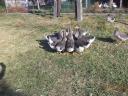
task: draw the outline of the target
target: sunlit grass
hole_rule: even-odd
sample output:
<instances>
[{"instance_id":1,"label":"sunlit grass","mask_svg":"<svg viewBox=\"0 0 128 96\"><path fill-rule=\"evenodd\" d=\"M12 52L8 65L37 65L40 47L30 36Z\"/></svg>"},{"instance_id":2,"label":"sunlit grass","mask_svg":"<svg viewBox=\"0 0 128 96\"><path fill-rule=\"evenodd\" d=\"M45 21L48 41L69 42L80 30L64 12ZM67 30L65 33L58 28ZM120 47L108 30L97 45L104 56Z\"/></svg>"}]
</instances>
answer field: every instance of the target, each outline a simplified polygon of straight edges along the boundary
<instances>
[{"instance_id":1,"label":"sunlit grass","mask_svg":"<svg viewBox=\"0 0 128 96\"><path fill-rule=\"evenodd\" d=\"M89 96L91 93L94 96L115 96L124 94L128 94L128 89L127 85L128 81L128 64L127 66L128 58L128 50L126 47L128 44L127 42L121 42L117 44L96 40L89 49L87 49L81 54L76 53L72 54L67 53L61 54L50 52L44 49L39 48L39 44L36 40L44 39L45 34L50 34L54 32L59 30L64 27L68 24L71 23L73 27L78 24L72 17L68 16L61 17L58 19L54 19L47 17L42 17L29 14L30 15L24 15L13 14L9 15L4 15L0 16L0 62L4 62L7 66L7 70L5 78L10 85L14 90L20 89L24 93L29 96ZM123 25L124 24L116 23L112 24L105 21L104 17L98 16L86 16L83 21L79 25L83 28L87 28L91 34L97 37L112 37L113 39L112 33L115 26L119 26L121 31L127 32L127 26Z\"/></svg>"}]
</instances>

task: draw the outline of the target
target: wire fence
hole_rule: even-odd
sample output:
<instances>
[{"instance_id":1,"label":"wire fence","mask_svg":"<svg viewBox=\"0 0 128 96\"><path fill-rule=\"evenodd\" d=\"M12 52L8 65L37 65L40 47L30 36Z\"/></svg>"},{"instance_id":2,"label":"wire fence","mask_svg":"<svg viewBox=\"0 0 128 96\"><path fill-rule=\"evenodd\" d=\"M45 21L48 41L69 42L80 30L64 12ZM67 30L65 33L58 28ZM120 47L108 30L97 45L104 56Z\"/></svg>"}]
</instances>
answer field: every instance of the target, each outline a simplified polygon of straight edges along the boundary
<instances>
[{"instance_id":1,"label":"wire fence","mask_svg":"<svg viewBox=\"0 0 128 96\"><path fill-rule=\"evenodd\" d=\"M24 1L28 1L27 8L28 6L28 12L36 14L46 15L50 14L48 15L53 15L54 3L53 1L55 0L53 0L25 0ZM121 13L122 12L126 12L126 13L128 12L128 8L121 8L123 9L115 8L99 8L99 3L95 1L98 1L96 0L83 0L82 4L83 6L83 12L86 13L106 13L117 12ZM74 0L62 0L61 9L61 13L74 13L75 11L75 5ZM37 1L40 3L38 5ZM126 2L127 4L128 2L128 1ZM1 5L2 7L4 6L2 5ZM5 0L8 1L10 0ZM22 1L23 1L23 0L20 0Z\"/></svg>"}]
</instances>

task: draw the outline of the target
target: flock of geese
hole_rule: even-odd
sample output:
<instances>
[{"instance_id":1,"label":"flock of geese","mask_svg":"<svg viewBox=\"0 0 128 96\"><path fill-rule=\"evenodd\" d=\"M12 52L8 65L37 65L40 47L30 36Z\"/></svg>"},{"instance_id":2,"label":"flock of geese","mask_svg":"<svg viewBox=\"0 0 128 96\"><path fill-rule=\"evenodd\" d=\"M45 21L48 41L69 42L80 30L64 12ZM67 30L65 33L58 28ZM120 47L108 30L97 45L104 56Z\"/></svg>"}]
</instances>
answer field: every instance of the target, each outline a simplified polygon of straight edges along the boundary
<instances>
[{"instance_id":1,"label":"flock of geese","mask_svg":"<svg viewBox=\"0 0 128 96\"><path fill-rule=\"evenodd\" d=\"M120 29L116 27L113 33L114 37L115 37L120 40L123 41L124 41L128 40L128 34L124 33L119 30ZM107 19L107 21L111 23L115 22L116 19L114 18L116 17L110 14L108 14Z\"/></svg>"},{"instance_id":2,"label":"flock of geese","mask_svg":"<svg viewBox=\"0 0 128 96\"><path fill-rule=\"evenodd\" d=\"M88 31L84 30L77 26L76 26L73 31L70 25L68 28L64 29L63 29L59 32L49 35L46 36L46 39L48 44L50 48L58 52L70 52L70 53L75 51L78 52L82 52L86 49L90 47L90 46L95 40L95 36L90 35L90 33ZM119 28L115 28L114 32L113 33L114 37L115 37L120 40L124 41L128 40L128 35L126 33L120 32ZM108 14L107 17L107 21L112 23L115 22L115 16L114 16L110 14Z\"/></svg>"},{"instance_id":3,"label":"flock of geese","mask_svg":"<svg viewBox=\"0 0 128 96\"><path fill-rule=\"evenodd\" d=\"M77 26L74 31L72 30L71 25L69 28L65 29L63 29L59 32L55 33L51 35L46 36L46 40L47 40L49 45L51 49L56 50L58 52L66 52L64 51L71 52L75 51L79 52L83 52L85 50L83 49L89 48L92 43L94 42L95 38L95 37L90 35L87 31L82 30L81 28Z\"/></svg>"}]
</instances>

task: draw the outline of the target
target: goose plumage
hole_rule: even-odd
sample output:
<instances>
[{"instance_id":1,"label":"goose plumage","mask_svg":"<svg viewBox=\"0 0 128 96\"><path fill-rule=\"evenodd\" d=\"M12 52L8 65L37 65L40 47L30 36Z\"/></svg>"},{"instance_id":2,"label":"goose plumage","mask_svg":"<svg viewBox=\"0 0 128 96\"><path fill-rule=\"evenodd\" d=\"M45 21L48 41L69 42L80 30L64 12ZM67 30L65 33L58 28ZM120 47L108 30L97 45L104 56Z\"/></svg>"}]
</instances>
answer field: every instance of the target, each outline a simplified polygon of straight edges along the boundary
<instances>
[{"instance_id":1,"label":"goose plumage","mask_svg":"<svg viewBox=\"0 0 128 96\"><path fill-rule=\"evenodd\" d=\"M79 52L83 52L85 48L86 49L89 48L92 43L94 42L95 38L94 36L88 35L90 36L86 35L87 36L80 35L76 41L75 43L76 45L76 50Z\"/></svg>"},{"instance_id":2,"label":"goose plumage","mask_svg":"<svg viewBox=\"0 0 128 96\"><path fill-rule=\"evenodd\" d=\"M63 36L63 32L64 30L59 31L61 32L55 33L52 35L50 35L46 36L46 40L47 40L49 45L51 49L55 49L56 44L62 40Z\"/></svg>"},{"instance_id":3,"label":"goose plumage","mask_svg":"<svg viewBox=\"0 0 128 96\"><path fill-rule=\"evenodd\" d=\"M63 31L63 37L61 41L57 42L57 45L56 43L55 48L57 52L61 52L65 50L66 42L67 40L66 35L66 31Z\"/></svg>"},{"instance_id":4,"label":"goose plumage","mask_svg":"<svg viewBox=\"0 0 128 96\"><path fill-rule=\"evenodd\" d=\"M118 28L115 28L113 35L118 39L122 41L124 41L128 40L128 35L126 33L120 32Z\"/></svg>"},{"instance_id":5,"label":"goose plumage","mask_svg":"<svg viewBox=\"0 0 128 96\"><path fill-rule=\"evenodd\" d=\"M115 22L115 16L114 16L110 14L108 14L107 17L107 21L112 23Z\"/></svg>"},{"instance_id":6,"label":"goose plumage","mask_svg":"<svg viewBox=\"0 0 128 96\"><path fill-rule=\"evenodd\" d=\"M73 52L74 51L74 47L75 45L74 44L75 40L74 42L73 32L71 28L71 26L68 31L67 39L66 44L66 50L69 52Z\"/></svg>"},{"instance_id":7,"label":"goose plumage","mask_svg":"<svg viewBox=\"0 0 128 96\"><path fill-rule=\"evenodd\" d=\"M77 36L85 36L88 32L89 31L85 30L82 29L78 26L75 27L74 37L77 38L79 37Z\"/></svg>"}]
</instances>

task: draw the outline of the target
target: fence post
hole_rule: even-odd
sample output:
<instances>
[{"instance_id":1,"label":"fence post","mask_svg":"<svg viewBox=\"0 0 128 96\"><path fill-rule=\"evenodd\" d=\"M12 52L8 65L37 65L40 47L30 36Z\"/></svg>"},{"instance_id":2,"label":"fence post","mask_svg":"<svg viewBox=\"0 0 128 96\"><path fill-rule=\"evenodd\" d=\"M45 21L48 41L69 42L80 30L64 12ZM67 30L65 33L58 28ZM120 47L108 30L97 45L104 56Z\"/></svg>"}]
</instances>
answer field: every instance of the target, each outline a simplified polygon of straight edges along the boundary
<instances>
[{"instance_id":1,"label":"fence post","mask_svg":"<svg viewBox=\"0 0 128 96\"><path fill-rule=\"evenodd\" d=\"M8 11L7 0L4 0L5 5L6 9L6 13L8 13Z\"/></svg>"},{"instance_id":2,"label":"fence post","mask_svg":"<svg viewBox=\"0 0 128 96\"><path fill-rule=\"evenodd\" d=\"M54 0L54 14L53 12L54 16L55 17L59 17L60 16L61 4L61 0Z\"/></svg>"},{"instance_id":3,"label":"fence post","mask_svg":"<svg viewBox=\"0 0 128 96\"><path fill-rule=\"evenodd\" d=\"M123 0L120 0L120 8L122 8L122 4Z\"/></svg>"},{"instance_id":4,"label":"fence post","mask_svg":"<svg viewBox=\"0 0 128 96\"><path fill-rule=\"evenodd\" d=\"M57 17L61 16L60 15L61 7L61 0L57 0Z\"/></svg>"},{"instance_id":5,"label":"fence post","mask_svg":"<svg viewBox=\"0 0 128 96\"><path fill-rule=\"evenodd\" d=\"M78 21L82 21L83 19L83 11L82 4L82 0L75 0L76 6L75 5L76 9L75 7L76 11L75 10L76 14L75 12L77 20Z\"/></svg>"},{"instance_id":6,"label":"fence post","mask_svg":"<svg viewBox=\"0 0 128 96\"><path fill-rule=\"evenodd\" d=\"M113 0L110 0L110 8L112 8Z\"/></svg>"},{"instance_id":7,"label":"fence post","mask_svg":"<svg viewBox=\"0 0 128 96\"><path fill-rule=\"evenodd\" d=\"M74 4L75 2L75 17L77 20L77 0L75 0Z\"/></svg>"},{"instance_id":8,"label":"fence post","mask_svg":"<svg viewBox=\"0 0 128 96\"><path fill-rule=\"evenodd\" d=\"M54 17L57 17L57 0L54 0L54 4L53 9L54 7L53 12Z\"/></svg>"},{"instance_id":9,"label":"fence post","mask_svg":"<svg viewBox=\"0 0 128 96\"><path fill-rule=\"evenodd\" d=\"M86 9L88 6L88 0L86 0Z\"/></svg>"},{"instance_id":10,"label":"fence post","mask_svg":"<svg viewBox=\"0 0 128 96\"><path fill-rule=\"evenodd\" d=\"M37 5L39 11L40 9L40 5L39 0L37 0Z\"/></svg>"}]
</instances>

